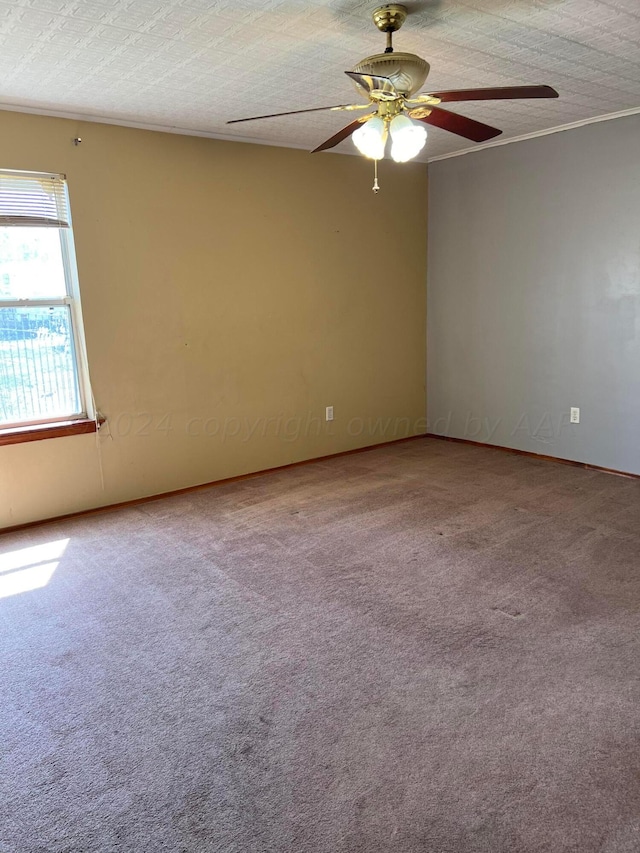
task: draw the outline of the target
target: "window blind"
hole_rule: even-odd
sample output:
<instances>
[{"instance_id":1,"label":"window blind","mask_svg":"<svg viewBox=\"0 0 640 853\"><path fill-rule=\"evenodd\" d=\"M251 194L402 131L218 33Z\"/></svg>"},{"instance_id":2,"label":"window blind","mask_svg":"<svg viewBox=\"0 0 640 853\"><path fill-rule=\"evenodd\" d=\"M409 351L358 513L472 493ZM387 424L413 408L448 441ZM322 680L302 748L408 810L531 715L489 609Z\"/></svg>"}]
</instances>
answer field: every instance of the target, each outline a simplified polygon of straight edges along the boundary
<instances>
[{"instance_id":1,"label":"window blind","mask_svg":"<svg viewBox=\"0 0 640 853\"><path fill-rule=\"evenodd\" d=\"M47 227L70 228L70 217L65 178L61 175L0 171L0 227L12 226L27 227Z\"/></svg>"}]
</instances>

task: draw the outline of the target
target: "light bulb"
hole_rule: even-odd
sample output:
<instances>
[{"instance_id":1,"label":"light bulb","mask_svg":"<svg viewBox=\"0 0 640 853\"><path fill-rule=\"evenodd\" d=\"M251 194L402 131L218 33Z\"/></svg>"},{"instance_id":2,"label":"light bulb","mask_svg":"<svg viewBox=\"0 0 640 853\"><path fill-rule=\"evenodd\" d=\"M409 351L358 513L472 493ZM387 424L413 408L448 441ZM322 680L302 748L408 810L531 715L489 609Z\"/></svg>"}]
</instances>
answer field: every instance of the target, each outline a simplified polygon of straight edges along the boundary
<instances>
[{"instance_id":1,"label":"light bulb","mask_svg":"<svg viewBox=\"0 0 640 853\"><path fill-rule=\"evenodd\" d=\"M391 155L395 162L406 162L417 156L424 146L427 138L427 130L404 115L398 115L391 121L390 130L392 140Z\"/></svg>"},{"instance_id":2,"label":"light bulb","mask_svg":"<svg viewBox=\"0 0 640 853\"><path fill-rule=\"evenodd\" d=\"M359 151L365 156L371 159L378 160L384 158L384 152L387 136L387 132L384 121L378 117L374 117L366 122L352 134L353 141Z\"/></svg>"}]
</instances>

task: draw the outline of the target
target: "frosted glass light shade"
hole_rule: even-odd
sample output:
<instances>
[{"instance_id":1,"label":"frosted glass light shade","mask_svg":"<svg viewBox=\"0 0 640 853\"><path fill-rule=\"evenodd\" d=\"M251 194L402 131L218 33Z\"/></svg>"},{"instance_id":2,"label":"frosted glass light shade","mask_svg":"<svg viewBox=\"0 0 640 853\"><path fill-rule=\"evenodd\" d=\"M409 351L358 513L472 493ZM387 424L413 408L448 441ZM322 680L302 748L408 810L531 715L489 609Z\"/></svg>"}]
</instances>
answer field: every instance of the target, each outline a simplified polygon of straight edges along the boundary
<instances>
[{"instance_id":1,"label":"frosted glass light shade","mask_svg":"<svg viewBox=\"0 0 640 853\"><path fill-rule=\"evenodd\" d=\"M417 156L425 145L427 137L427 132L423 125L417 124L404 115L398 115L391 121L390 130L392 140L391 155L395 162L406 162Z\"/></svg>"},{"instance_id":2,"label":"frosted glass light shade","mask_svg":"<svg viewBox=\"0 0 640 853\"><path fill-rule=\"evenodd\" d=\"M384 121L378 117L374 117L366 122L352 134L353 141L358 150L365 156L371 159L378 160L382 159L384 155L387 133Z\"/></svg>"}]
</instances>

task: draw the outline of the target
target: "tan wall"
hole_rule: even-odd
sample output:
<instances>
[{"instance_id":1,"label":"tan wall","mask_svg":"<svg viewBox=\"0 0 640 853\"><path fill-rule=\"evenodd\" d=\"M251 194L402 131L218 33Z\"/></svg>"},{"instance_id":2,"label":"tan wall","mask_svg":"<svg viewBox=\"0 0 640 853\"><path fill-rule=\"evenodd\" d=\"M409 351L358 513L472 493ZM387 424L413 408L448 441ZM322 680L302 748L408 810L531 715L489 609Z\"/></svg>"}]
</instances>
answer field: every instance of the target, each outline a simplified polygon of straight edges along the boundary
<instances>
[{"instance_id":1,"label":"tan wall","mask_svg":"<svg viewBox=\"0 0 640 853\"><path fill-rule=\"evenodd\" d=\"M158 493L380 442L425 430L425 319L427 166L382 164L380 195L371 193L372 165L359 158L234 143L6 112L0 114L0 168L64 172L68 175L91 377L97 406L109 419L101 433L0 447L0 527ZM335 406L335 421L327 425L323 418L325 405ZM84 141L76 148L71 140L79 134Z\"/></svg>"}]
</instances>

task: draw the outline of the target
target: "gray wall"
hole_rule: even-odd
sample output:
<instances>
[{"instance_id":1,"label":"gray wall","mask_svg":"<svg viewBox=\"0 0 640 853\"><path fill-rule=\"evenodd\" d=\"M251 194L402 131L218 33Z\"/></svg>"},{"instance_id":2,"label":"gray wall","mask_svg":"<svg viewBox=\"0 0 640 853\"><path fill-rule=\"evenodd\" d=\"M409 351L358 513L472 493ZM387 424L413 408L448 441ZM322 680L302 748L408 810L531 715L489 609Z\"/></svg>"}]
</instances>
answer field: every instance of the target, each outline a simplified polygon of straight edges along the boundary
<instances>
[{"instance_id":1,"label":"gray wall","mask_svg":"<svg viewBox=\"0 0 640 853\"><path fill-rule=\"evenodd\" d=\"M640 116L631 116L433 163L429 168L428 415L430 431L554 456L640 474ZM568 425L570 406L580 407L580 425Z\"/></svg>"}]
</instances>

